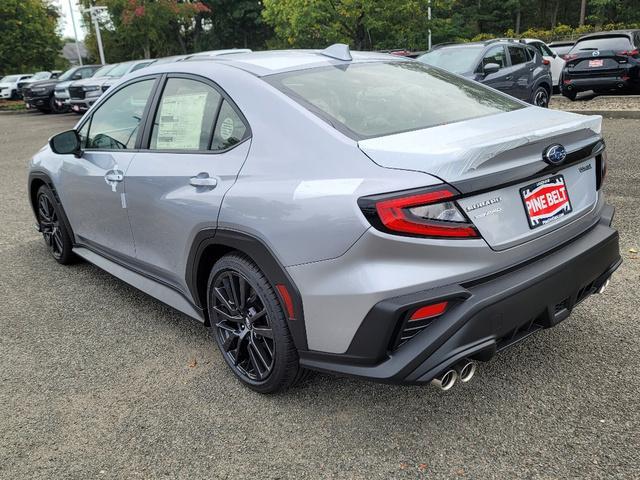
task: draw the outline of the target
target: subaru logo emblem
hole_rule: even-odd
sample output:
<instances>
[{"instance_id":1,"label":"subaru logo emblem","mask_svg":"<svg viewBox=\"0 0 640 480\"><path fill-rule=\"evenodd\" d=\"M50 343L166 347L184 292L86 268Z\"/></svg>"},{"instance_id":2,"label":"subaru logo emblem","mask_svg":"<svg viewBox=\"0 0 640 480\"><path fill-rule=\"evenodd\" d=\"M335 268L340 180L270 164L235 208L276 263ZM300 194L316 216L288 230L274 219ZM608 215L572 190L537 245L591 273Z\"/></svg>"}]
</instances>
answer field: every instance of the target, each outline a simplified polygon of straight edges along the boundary
<instances>
[{"instance_id":1,"label":"subaru logo emblem","mask_svg":"<svg viewBox=\"0 0 640 480\"><path fill-rule=\"evenodd\" d=\"M592 56L599 56L600 52L597 50L596 50L592 52Z\"/></svg>"},{"instance_id":2,"label":"subaru logo emblem","mask_svg":"<svg viewBox=\"0 0 640 480\"><path fill-rule=\"evenodd\" d=\"M562 145L558 144L554 144L547 147L544 151L542 156L544 161L552 165L557 165L562 163L565 159L567 155L566 148Z\"/></svg>"}]
</instances>

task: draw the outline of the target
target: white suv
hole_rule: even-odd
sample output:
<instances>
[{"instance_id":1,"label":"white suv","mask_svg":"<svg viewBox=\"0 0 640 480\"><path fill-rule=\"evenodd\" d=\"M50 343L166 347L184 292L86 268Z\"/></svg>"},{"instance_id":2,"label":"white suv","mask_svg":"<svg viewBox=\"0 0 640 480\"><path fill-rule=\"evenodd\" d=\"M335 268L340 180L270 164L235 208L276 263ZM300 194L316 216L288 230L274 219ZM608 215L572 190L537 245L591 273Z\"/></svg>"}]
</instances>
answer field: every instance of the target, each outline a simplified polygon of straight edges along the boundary
<instances>
[{"instance_id":1,"label":"white suv","mask_svg":"<svg viewBox=\"0 0 640 480\"><path fill-rule=\"evenodd\" d=\"M31 77L31 74L16 74L3 77L0 81L0 99L18 99L17 83Z\"/></svg>"}]
</instances>

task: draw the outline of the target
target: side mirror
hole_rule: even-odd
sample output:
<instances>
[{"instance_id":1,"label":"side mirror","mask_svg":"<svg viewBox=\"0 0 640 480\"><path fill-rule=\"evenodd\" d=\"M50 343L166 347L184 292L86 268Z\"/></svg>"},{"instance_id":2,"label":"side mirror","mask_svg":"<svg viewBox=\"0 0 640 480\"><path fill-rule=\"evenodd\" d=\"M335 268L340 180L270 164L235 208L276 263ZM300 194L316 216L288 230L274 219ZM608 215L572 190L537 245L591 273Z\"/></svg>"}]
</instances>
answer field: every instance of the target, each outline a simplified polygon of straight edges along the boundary
<instances>
[{"instance_id":1,"label":"side mirror","mask_svg":"<svg viewBox=\"0 0 640 480\"><path fill-rule=\"evenodd\" d=\"M483 66L483 72L485 75L489 75L498 72L500 69L500 65L499 65L495 63L489 63Z\"/></svg>"},{"instance_id":2,"label":"side mirror","mask_svg":"<svg viewBox=\"0 0 640 480\"><path fill-rule=\"evenodd\" d=\"M62 155L73 154L78 157L81 155L81 143L79 135L75 130L70 130L57 134L50 138L49 143L51 149L54 153Z\"/></svg>"}]
</instances>

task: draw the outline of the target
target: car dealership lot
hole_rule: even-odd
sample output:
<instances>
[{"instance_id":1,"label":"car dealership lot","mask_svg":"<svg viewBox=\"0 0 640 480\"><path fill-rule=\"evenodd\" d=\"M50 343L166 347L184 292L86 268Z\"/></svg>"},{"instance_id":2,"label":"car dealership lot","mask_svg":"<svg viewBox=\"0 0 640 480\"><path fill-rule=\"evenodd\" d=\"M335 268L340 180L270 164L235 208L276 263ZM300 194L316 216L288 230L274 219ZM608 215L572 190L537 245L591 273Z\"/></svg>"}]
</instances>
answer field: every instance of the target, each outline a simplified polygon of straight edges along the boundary
<instances>
[{"instance_id":1,"label":"car dealership lot","mask_svg":"<svg viewBox=\"0 0 640 480\"><path fill-rule=\"evenodd\" d=\"M637 212L640 195L640 168L637 159L638 120L604 120L610 161L605 191L618 210L614 222L621 234L621 250L625 261L604 295L591 297L557 328L540 333L483 365L472 382L444 393L432 388L383 385L317 374L299 387L279 396L260 396L241 386L232 376L203 326L84 262L66 269L49 258L34 224L25 193L27 160L52 134L72 126L79 116L27 114L0 114L0 262L0 478L328 478L570 478L630 478L638 475L640 368L640 255L629 250L640 250L640 223Z\"/></svg>"}]
</instances>

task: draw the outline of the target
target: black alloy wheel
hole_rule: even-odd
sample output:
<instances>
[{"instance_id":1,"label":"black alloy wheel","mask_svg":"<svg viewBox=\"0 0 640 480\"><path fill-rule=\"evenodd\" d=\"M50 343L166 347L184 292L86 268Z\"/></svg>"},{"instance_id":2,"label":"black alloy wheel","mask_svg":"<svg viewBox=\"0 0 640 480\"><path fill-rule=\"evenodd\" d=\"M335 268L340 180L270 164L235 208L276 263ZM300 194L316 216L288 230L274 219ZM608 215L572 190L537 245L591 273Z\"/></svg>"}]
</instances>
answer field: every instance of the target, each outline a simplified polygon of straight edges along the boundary
<instances>
[{"instance_id":1,"label":"black alloy wheel","mask_svg":"<svg viewBox=\"0 0 640 480\"><path fill-rule=\"evenodd\" d=\"M270 375L273 369L276 346L274 340L274 334L265 304L247 278L235 270L223 270L216 278L213 285L213 303L212 307L217 317L215 325L219 343L225 355L231 363L236 372L252 381L262 382Z\"/></svg>"},{"instance_id":2,"label":"black alloy wheel","mask_svg":"<svg viewBox=\"0 0 640 480\"><path fill-rule=\"evenodd\" d=\"M44 185L38 190L36 200L38 224L48 250L55 260L62 264L71 263L74 257L72 250L72 244L71 237L61 217L60 210L50 189Z\"/></svg>"},{"instance_id":3,"label":"black alloy wheel","mask_svg":"<svg viewBox=\"0 0 640 480\"><path fill-rule=\"evenodd\" d=\"M549 104L549 93L546 88L542 87L538 87L535 92L533 98L533 105L540 107L547 108Z\"/></svg>"},{"instance_id":4,"label":"black alloy wheel","mask_svg":"<svg viewBox=\"0 0 640 480\"><path fill-rule=\"evenodd\" d=\"M209 277L207 304L210 328L224 359L234 374L243 384L260 393L273 393L282 391L296 384L307 376L308 370L300 367L298 353L291 335L282 302L274 287L256 264L247 256L239 252L232 252L219 259L213 267Z\"/></svg>"}]
</instances>

